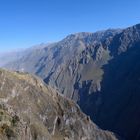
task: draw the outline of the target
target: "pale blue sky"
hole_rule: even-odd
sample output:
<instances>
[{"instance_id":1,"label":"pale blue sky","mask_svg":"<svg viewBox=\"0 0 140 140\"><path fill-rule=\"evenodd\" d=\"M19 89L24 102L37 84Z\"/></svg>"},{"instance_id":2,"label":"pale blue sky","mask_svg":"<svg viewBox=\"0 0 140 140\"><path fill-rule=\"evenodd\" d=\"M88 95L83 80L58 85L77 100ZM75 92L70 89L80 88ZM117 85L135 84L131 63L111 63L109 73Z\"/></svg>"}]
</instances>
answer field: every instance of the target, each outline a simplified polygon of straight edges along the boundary
<instances>
[{"instance_id":1,"label":"pale blue sky","mask_svg":"<svg viewBox=\"0 0 140 140\"><path fill-rule=\"evenodd\" d=\"M80 32L96 32L94 31L110 28L122 28L130 26L135 24L140 23L140 0L0 0L0 52L19 48L23 48L27 47L44 42L46 43L49 42L61 40L62 38L71 33Z\"/></svg>"}]
</instances>

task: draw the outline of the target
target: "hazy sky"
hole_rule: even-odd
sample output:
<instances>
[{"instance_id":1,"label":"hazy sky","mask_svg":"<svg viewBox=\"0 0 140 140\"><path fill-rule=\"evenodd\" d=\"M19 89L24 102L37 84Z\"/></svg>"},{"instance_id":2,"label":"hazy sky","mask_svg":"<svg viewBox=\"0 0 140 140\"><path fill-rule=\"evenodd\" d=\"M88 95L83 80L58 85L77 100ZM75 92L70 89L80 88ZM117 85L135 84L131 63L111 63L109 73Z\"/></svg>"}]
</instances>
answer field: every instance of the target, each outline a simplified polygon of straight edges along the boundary
<instances>
[{"instance_id":1,"label":"hazy sky","mask_svg":"<svg viewBox=\"0 0 140 140\"><path fill-rule=\"evenodd\" d=\"M120 28L130 26L134 24L140 23L140 0L0 0L0 52L2 51L9 50L17 48L22 48L27 47L44 42L50 42L59 40L71 33L79 32L84 31L88 32L93 32L99 30L110 28Z\"/></svg>"}]
</instances>

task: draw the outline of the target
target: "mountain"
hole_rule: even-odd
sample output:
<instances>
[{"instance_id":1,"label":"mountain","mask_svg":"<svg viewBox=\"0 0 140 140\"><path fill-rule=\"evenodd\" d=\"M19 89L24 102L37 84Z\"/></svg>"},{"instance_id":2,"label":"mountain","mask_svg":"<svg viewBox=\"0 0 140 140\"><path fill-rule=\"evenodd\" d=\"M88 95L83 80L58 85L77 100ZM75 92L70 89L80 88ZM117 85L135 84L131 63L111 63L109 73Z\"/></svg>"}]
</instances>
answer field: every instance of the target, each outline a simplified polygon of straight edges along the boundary
<instances>
[{"instance_id":1,"label":"mountain","mask_svg":"<svg viewBox=\"0 0 140 140\"><path fill-rule=\"evenodd\" d=\"M15 52L11 52L5 53L7 52L3 53L0 53L0 67L4 66L6 64L11 62L11 63L16 60L20 59L22 57L23 51L19 52L21 51L13 51Z\"/></svg>"},{"instance_id":2,"label":"mountain","mask_svg":"<svg viewBox=\"0 0 140 140\"><path fill-rule=\"evenodd\" d=\"M22 58L26 55L27 55L31 54L33 50L35 50L39 48L41 49L42 47L42 49L48 45L48 44L41 43L41 44L33 46L29 48L25 49L21 49L13 51L5 52L0 52L0 67L2 67L7 64L10 63L14 63L12 62Z\"/></svg>"},{"instance_id":3,"label":"mountain","mask_svg":"<svg viewBox=\"0 0 140 140\"><path fill-rule=\"evenodd\" d=\"M121 33L115 36L108 47L110 48L110 54L113 58L105 65L101 67L104 73L102 79L100 92L93 92L91 95L87 94L92 85L91 83L88 83L88 86L84 86L88 89L83 92L82 93L83 89L81 89L81 94L82 92L81 98L84 98L79 103L81 107L86 114L90 115L93 120L102 128L111 130L116 133L129 140L135 139L138 140L140 139L139 130L139 122L140 114L139 110L140 104L139 102L140 98L140 94L139 82L140 74L139 70L140 66L139 60L140 48L140 26L136 24L136 26L126 29Z\"/></svg>"},{"instance_id":4,"label":"mountain","mask_svg":"<svg viewBox=\"0 0 140 140\"><path fill-rule=\"evenodd\" d=\"M77 82L80 77L80 75L82 75L81 80L82 78L81 82L90 79L90 73L93 71L88 71L89 75L84 76L88 64L91 65L91 69L95 69L95 75L92 76L95 81L95 90L100 87L98 87L101 80L102 71L100 70L100 66L106 62L109 56L108 54L108 50L103 48L102 44L101 46L101 41L103 41L107 38L108 40L112 38L113 36L119 32L121 31L117 30L108 30L106 31L102 31L95 33L79 33L67 36L65 39L57 43L52 44L45 47L43 49L38 47L38 48L33 50L16 61L11 63L6 66L7 67L13 70L20 70L18 71L24 70L24 71L36 74L45 80L46 83L50 84L50 85L58 88L58 90L66 96L70 98L72 98L77 101L78 99L78 95L73 85ZM95 64L94 63L91 58L98 60L101 54L99 53L103 53L105 58L99 65ZM90 62L88 61L91 60Z\"/></svg>"},{"instance_id":5,"label":"mountain","mask_svg":"<svg viewBox=\"0 0 140 140\"><path fill-rule=\"evenodd\" d=\"M91 121L89 117L82 113L77 105L73 102L67 99L61 95L56 91L49 86L45 85L38 77L32 76L28 74L16 72L10 72L6 70L0 70L0 112L0 139L5 140L64 140L97 140L101 139L106 140L115 140L117 139L114 134L107 131L104 131L100 129Z\"/></svg>"},{"instance_id":6,"label":"mountain","mask_svg":"<svg viewBox=\"0 0 140 140\"><path fill-rule=\"evenodd\" d=\"M35 74L39 76L49 85L58 90L66 97L72 99L79 104L80 108L95 122L103 129L111 130L127 140L139 140L140 138L139 122L140 114L139 110L140 104L139 102L140 98L139 91L140 93L139 84L140 74L139 70L140 66L139 59L140 49L140 24L124 29L111 29L94 33L79 33L70 35L66 37L66 38L59 42L48 45L45 47L32 50L32 52L17 60L4 66L12 70L16 70L23 71Z\"/></svg>"}]
</instances>

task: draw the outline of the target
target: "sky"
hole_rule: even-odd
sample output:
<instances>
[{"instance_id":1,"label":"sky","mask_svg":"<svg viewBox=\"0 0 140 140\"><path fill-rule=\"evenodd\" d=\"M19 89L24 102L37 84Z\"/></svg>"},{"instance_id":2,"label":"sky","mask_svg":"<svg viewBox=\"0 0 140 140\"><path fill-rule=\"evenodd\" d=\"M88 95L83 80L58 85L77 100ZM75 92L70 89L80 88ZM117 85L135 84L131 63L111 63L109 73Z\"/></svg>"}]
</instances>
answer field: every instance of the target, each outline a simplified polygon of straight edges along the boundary
<instances>
[{"instance_id":1,"label":"sky","mask_svg":"<svg viewBox=\"0 0 140 140\"><path fill-rule=\"evenodd\" d=\"M48 43L58 41L62 39L69 34L73 33L82 32L94 32L100 30L111 28L124 28L135 24L140 23L140 0L0 0L0 52L19 49L20 48L24 48L32 46L37 44L44 43Z\"/></svg>"}]
</instances>

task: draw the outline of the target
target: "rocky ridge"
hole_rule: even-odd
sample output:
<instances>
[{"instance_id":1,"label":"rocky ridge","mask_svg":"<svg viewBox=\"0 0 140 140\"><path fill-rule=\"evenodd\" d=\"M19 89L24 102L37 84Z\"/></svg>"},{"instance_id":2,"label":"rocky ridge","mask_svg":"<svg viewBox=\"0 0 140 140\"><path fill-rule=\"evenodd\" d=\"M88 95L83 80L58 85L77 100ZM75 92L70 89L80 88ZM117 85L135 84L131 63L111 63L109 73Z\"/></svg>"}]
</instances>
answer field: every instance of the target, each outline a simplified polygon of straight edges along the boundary
<instances>
[{"instance_id":1,"label":"rocky ridge","mask_svg":"<svg viewBox=\"0 0 140 140\"><path fill-rule=\"evenodd\" d=\"M0 129L0 139L5 140L64 140L97 140L101 139L106 140L115 140L117 139L114 134L107 131L104 131L100 129L91 121L89 117L82 113L77 105L73 102L67 99L61 95L57 91L46 85L38 78L34 76L27 74L19 72L10 72L6 70L0 70Z\"/></svg>"}]
</instances>

